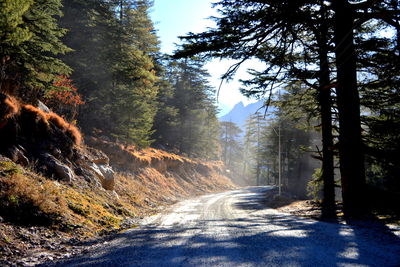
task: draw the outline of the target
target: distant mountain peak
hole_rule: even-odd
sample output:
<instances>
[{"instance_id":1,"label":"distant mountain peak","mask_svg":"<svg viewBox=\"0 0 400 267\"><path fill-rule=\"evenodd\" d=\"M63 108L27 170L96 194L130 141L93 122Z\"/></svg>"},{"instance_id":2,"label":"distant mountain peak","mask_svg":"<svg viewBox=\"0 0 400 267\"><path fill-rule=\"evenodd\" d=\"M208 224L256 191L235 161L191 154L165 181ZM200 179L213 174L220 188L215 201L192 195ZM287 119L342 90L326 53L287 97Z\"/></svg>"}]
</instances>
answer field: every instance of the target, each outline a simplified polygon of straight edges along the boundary
<instances>
[{"instance_id":1,"label":"distant mountain peak","mask_svg":"<svg viewBox=\"0 0 400 267\"><path fill-rule=\"evenodd\" d=\"M239 102L234 106L230 112L223 116L218 120L222 121L228 121L233 122L239 127L243 129L244 129L245 123L249 116L257 112L264 105L264 101L260 99L260 101L253 103L249 104L245 106L243 102Z\"/></svg>"},{"instance_id":2,"label":"distant mountain peak","mask_svg":"<svg viewBox=\"0 0 400 267\"><path fill-rule=\"evenodd\" d=\"M233 109L237 108L244 107L244 105L242 101L241 101L236 104L235 105Z\"/></svg>"}]
</instances>

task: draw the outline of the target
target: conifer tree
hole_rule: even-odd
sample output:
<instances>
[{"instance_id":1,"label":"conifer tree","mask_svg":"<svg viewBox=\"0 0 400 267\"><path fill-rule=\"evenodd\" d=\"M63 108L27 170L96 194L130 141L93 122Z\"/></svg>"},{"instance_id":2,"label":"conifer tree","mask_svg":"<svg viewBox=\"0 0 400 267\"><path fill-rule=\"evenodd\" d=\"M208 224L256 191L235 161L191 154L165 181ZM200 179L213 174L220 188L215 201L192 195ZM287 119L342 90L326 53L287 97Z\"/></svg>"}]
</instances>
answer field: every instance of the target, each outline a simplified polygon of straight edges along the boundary
<instances>
[{"instance_id":1,"label":"conifer tree","mask_svg":"<svg viewBox=\"0 0 400 267\"><path fill-rule=\"evenodd\" d=\"M0 5L0 61L1 83L1 90L8 93L21 97L27 101L35 102L38 97L42 97L47 89L54 88L53 84L57 79L58 75L68 74L71 70L60 60L56 56L70 51L61 41L61 37L65 34L65 30L59 27L56 20L62 15L61 10L61 0L43 0L29 1L2 1Z\"/></svg>"},{"instance_id":2,"label":"conifer tree","mask_svg":"<svg viewBox=\"0 0 400 267\"><path fill-rule=\"evenodd\" d=\"M300 33L309 32L308 26L316 21L313 15L322 16L316 12L308 13L310 11L320 10L324 6L333 17L335 24L325 24L334 35L337 73L336 93L337 107L339 114L340 163L345 216L361 216L368 213L365 196L365 179L363 163L363 150L361 136L359 100L357 84L355 48L353 38L354 27L374 19L382 21L396 29L400 28L397 9L392 7L392 1L376 1L350 2L346 0L334 1L235 1L225 0L217 3L220 7L221 17L216 18L217 28L198 34L191 34L184 38L187 42L183 49L177 53L177 57L188 56L196 54L204 54L209 57L225 57L238 60L228 71L225 77L230 77L244 60L254 57L262 57L268 65L264 72L269 78L270 83L265 83L266 79L260 79L260 84L249 90L249 94L270 92L283 81L293 78L290 70L309 65L308 61L297 61L295 53L300 46L309 49L307 39L303 39ZM294 78L299 78L296 74Z\"/></svg>"},{"instance_id":3,"label":"conifer tree","mask_svg":"<svg viewBox=\"0 0 400 267\"><path fill-rule=\"evenodd\" d=\"M167 72L168 82L173 88L163 88L164 98L162 107L155 118L163 118L164 122L157 120L159 124L155 124L158 133L163 133L162 140L168 142L163 144L172 149L175 149L190 156L213 159L219 159L219 123L217 117L217 113L214 96L215 92L206 79L209 75L203 68L203 62L195 58L176 61L171 61L167 67ZM169 111L167 116L164 110Z\"/></svg>"},{"instance_id":4,"label":"conifer tree","mask_svg":"<svg viewBox=\"0 0 400 267\"><path fill-rule=\"evenodd\" d=\"M265 169L265 158L263 157L263 153L267 145L262 141L266 141L263 137L265 134L265 128L267 124L264 115L259 112L251 115L246 122L246 130L244 139L245 145L245 150L246 158L243 160L246 162L248 173L249 178L254 179L256 185L260 185L265 182L265 178L263 174L263 169Z\"/></svg>"},{"instance_id":5,"label":"conifer tree","mask_svg":"<svg viewBox=\"0 0 400 267\"><path fill-rule=\"evenodd\" d=\"M239 173L238 163L240 162L241 154L241 150L240 135L242 131L235 123L226 121L222 121L220 124L220 132L221 152L221 156L222 160L228 168L235 172Z\"/></svg>"},{"instance_id":6,"label":"conifer tree","mask_svg":"<svg viewBox=\"0 0 400 267\"><path fill-rule=\"evenodd\" d=\"M112 95L110 89L112 86L112 71L115 58L114 54L116 49L115 36L117 31L114 13L111 6L104 1L88 0L70 0L64 2L63 11L64 15L60 20L60 25L69 31L62 40L74 50L61 58L73 69L71 76L74 83L83 97L85 104L80 107L80 111L78 115L78 121L83 131L90 134L92 130L96 128L102 130L106 135L110 125L110 106Z\"/></svg>"},{"instance_id":7,"label":"conifer tree","mask_svg":"<svg viewBox=\"0 0 400 267\"><path fill-rule=\"evenodd\" d=\"M156 111L156 102L158 77L156 73L155 58L158 52L158 42L148 12L151 5L151 1L92 1L70 0L64 8L66 17L61 21L69 31L65 41L76 51L65 58L70 63L74 70L72 77L81 91L86 104L81 110L80 120L86 131L90 132L94 129L99 129L107 136L143 147L151 144L153 121Z\"/></svg>"}]
</instances>

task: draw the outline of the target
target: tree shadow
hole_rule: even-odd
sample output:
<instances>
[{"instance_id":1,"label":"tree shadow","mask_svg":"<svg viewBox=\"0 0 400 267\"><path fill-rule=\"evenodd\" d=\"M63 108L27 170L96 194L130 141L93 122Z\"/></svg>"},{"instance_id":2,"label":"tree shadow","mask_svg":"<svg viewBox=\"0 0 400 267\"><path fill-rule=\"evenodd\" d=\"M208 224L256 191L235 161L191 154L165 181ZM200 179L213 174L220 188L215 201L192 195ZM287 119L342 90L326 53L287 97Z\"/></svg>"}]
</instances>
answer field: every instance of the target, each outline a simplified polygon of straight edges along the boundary
<instances>
[{"instance_id":1,"label":"tree shadow","mask_svg":"<svg viewBox=\"0 0 400 267\"><path fill-rule=\"evenodd\" d=\"M336 266L400 266L400 238L378 224L344 224L318 221L284 214L276 212L257 212L266 208L259 203L260 198L255 199L243 194L234 205L238 208L249 211L252 216L229 219L198 220L194 225L149 226L131 230L121 234L108 243L99 247L87 255L82 255L76 258L42 266Z\"/></svg>"}]
</instances>

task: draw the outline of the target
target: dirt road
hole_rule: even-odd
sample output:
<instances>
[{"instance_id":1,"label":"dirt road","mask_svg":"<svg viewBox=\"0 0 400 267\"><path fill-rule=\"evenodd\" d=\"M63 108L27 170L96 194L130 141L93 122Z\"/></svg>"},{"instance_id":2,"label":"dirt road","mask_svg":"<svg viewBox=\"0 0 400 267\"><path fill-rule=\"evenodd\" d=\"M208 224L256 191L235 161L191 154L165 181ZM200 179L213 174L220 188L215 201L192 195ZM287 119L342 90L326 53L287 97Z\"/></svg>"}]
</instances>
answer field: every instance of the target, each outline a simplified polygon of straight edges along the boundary
<instances>
[{"instance_id":1,"label":"dirt road","mask_svg":"<svg viewBox=\"0 0 400 267\"><path fill-rule=\"evenodd\" d=\"M291 216L263 206L260 201L268 187L253 187L244 189L205 196L181 202L173 206L165 213L145 219L140 227L121 234L111 241L103 244L87 254L58 264L62 266L222 266L372 266L400 266L400 238L384 227L376 224L366 224L355 226L343 224L322 222Z\"/></svg>"}]
</instances>

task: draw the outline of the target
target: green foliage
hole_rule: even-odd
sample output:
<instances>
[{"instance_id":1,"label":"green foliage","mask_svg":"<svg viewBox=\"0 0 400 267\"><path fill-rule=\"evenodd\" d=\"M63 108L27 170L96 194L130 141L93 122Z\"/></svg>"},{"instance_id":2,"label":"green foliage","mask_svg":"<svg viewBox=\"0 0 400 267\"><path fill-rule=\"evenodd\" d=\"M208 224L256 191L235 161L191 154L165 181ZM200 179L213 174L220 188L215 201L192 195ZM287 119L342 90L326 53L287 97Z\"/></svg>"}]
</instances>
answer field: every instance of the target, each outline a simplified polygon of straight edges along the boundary
<instances>
[{"instance_id":1,"label":"green foliage","mask_svg":"<svg viewBox=\"0 0 400 267\"><path fill-rule=\"evenodd\" d=\"M400 161L398 155L400 148L400 114L399 110L400 106L400 68L398 63L400 57L399 40L395 38L397 32L392 32L393 36L383 36L378 33L385 31L390 31L390 26L376 21L364 24L362 30L357 36L358 49L360 53L359 66L360 72L363 74L360 87L361 103L365 112L362 117L364 129L364 138L366 146L367 164L367 181L369 185L389 195L394 193L396 194L400 192L400 180L398 179L400 172Z\"/></svg>"},{"instance_id":2,"label":"green foliage","mask_svg":"<svg viewBox=\"0 0 400 267\"><path fill-rule=\"evenodd\" d=\"M151 137L154 117L156 112L156 99L158 91L158 75L156 74L155 57L158 51L158 41L148 14L151 3L147 1L121 1L117 2L72 0L65 3L64 10L65 15L61 22L69 31L65 39L66 43L76 51L67 55L64 60L69 63L74 70L72 77L80 91L86 104L81 109L79 120L85 132L90 132L95 129L99 129L107 136L143 147L149 146L152 142Z\"/></svg>"},{"instance_id":3,"label":"green foliage","mask_svg":"<svg viewBox=\"0 0 400 267\"><path fill-rule=\"evenodd\" d=\"M321 168L317 168L314 173L313 172L312 178L307 184L307 195L315 200L320 200L321 196L321 192L323 185L322 174L322 170Z\"/></svg>"},{"instance_id":4,"label":"green foliage","mask_svg":"<svg viewBox=\"0 0 400 267\"><path fill-rule=\"evenodd\" d=\"M221 156L222 160L227 168L232 172L237 175L241 175L242 163L243 158L242 157L243 147L241 143L241 136L242 130L233 122L224 121L220 123L220 134L221 152Z\"/></svg>"},{"instance_id":5,"label":"green foliage","mask_svg":"<svg viewBox=\"0 0 400 267\"><path fill-rule=\"evenodd\" d=\"M244 162L243 173L249 180L254 181L254 184L259 185L266 183L269 177L269 168L270 168L268 160L264 155L268 149L268 142L265 137L266 132L267 122L264 117L261 113L257 112L249 117L246 123L246 130L244 138L244 154L243 158Z\"/></svg>"},{"instance_id":6,"label":"green foliage","mask_svg":"<svg viewBox=\"0 0 400 267\"><path fill-rule=\"evenodd\" d=\"M0 31L2 43L1 50L2 55L8 55L12 53L15 48L22 43L29 40L32 36L32 34L29 30L24 23L23 19L23 15L27 12L34 2L33 0L28 1L24 0L17 1L2 1L0 5L1 15L0 25L1 31Z\"/></svg>"},{"instance_id":7,"label":"green foliage","mask_svg":"<svg viewBox=\"0 0 400 267\"><path fill-rule=\"evenodd\" d=\"M61 16L61 0L39 0L37 1L2 1L0 11L0 57L1 61L0 63L2 90L12 94L21 96L27 100L35 101L44 91L53 87L53 82L57 79L58 75L70 73L70 69L59 59L55 56L71 51L60 41L65 33L65 29L61 29L57 23L57 18Z\"/></svg>"},{"instance_id":8,"label":"green foliage","mask_svg":"<svg viewBox=\"0 0 400 267\"><path fill-rule=\"evenodd\" d=\"M177 128L179 124L179 111L175 104L175 88L173 85L174 79L174 75L171 66L167 66L168 62L166 59L161 59L156 66L161 76L157 84L159 88L159 92L156 99L158 109L155 117L154 126L154 132L153 137L155 140L156 144L171 148L175 143L175 136Z\"/></svg>"},{"instance_id":9,"label":"green foliage","mask_svg":"<svg viewBox=\"0 0 400 267\"><path fill-rule=\"evenodd\" d=\"M156 135L160 137L158 143L168 148L177 150L190 156L213 159L219 159L219 125L214 97L214 89L210 87L206 79L209 75L203 68L203 63L200 59L191 59L176 61L171 61L166 67L166 78L163 82L160 97L161 105L156 117L157 121L155 125Z\"/></svg>"}]
</instances>

